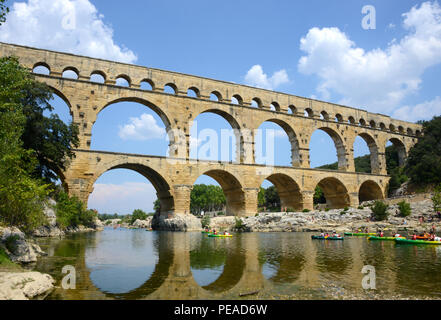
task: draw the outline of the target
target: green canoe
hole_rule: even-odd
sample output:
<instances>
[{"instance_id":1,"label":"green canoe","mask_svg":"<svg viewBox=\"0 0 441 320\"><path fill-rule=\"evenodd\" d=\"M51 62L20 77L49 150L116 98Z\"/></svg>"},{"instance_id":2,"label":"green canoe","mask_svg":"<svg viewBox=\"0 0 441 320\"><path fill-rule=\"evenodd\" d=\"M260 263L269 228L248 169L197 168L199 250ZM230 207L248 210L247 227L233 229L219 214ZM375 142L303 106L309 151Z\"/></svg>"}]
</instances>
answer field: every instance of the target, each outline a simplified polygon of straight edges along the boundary
<instances>
[{"instance_id":1,"label":"green canoe","mask_svg":"<svg viewBox=\"0 0 441 320\"><path fill-rule=\"evenodd\" d=\"M381 237L375 236L371 236L366 239L371 240L389 241L393 241L397 238L395 237ZM404 237L400 237L399 239L405 239Z\"/></svg>"},{"instance_id":2,"label":"green canoe","mask_svg":"<svg viewBox=\"0 0 441 320\"><path fill-rule=\"evenodd\" d=\"M316 236L312 235L311 238L317 240L344 240L344 238L342 237L330 237Z\"/></svg>"},{"instance_id":3,"label":"green canoe","mask_svg":"<svg viewBox=\"0 0 441 320\"><path fill-rule=\"evenodd\" d=\"M376 233L350 233L346 232L345 234L344 232L344 235L349 236L376 236Z\"/></svg>"},{"instance_id":4,"label":"green canoe","mask_svg":"<svg viewBox=\"0 0 441 320\"><path fill-rule=\"evenodd\" d=\"M441 241L435 241L419 240L415 240L398 238L394 240L396 243L405 244L417 244L434 245L441 245Z\"/></svg>"},{"instance_id":5,"label":"green canoe","mask_svg":"<svg viewBox=\"0 0 441 320\"><path fill-rule=\"evenodd\" d=\"M216 237L223 238L232 237L232 235L215 234L214 234L208 234L208 237Z\"/></svg>"}]
</instances>

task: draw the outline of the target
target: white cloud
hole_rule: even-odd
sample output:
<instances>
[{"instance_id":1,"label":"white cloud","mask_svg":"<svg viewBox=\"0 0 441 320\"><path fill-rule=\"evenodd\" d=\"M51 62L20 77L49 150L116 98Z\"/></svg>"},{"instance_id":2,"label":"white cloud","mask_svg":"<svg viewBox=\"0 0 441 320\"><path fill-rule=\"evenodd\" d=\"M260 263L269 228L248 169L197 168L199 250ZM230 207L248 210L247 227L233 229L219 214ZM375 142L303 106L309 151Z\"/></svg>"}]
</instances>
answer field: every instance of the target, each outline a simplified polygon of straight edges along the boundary
<instances>
[{"instance_id":1,"label":"white cloud","mask_svg":"<svg viewBox=\"0 0 441 320\"><path fill-rule=\"evenodd\" d=\"M441 99L438 95L435 99L418 104L414 106L405 106L398 109L394 111L393 116L394 117L402 120L409 121L425 120L429 120L434 116L441 116Z\"/></svg>"},{"instance_id":2,"label":"white cloud","mask_svg":"<svg viewBox=\"0 0 441 320\"><path fill-rule=\"evenodd\" d=\"M298 68L301 73L318 76L320 80L317 90L321 95L321 99L330 99L334 93L341 96L340 103L362 108L367 107L371 111L386 113L390 113L409 95L418 92L421 82L421 77L427 68L441 63L441 9L438 2L426 2L416 6L403 15L403 26L407 33L400 41L393 41L384 49L375 49L367 51L359 47L344 33L337 28L312 28L300 42L300 48L307 54L299 59Z\"/></svg>"},{"instance_id":3,"label":"white cloud","mask_svg":"<svg viewBox=\"0 0 441 320\"><path fill-rule=\"evenodd\" d=\"M165 135L165 129L159 126L153 116L149 114L142 114L139 118L131 117L129 123L119 127L119 135L121 139L128 140L133 140L144 141L146 140L163 138Z\"/></svg>"},{"instance_id":4,"label":"white cloud","mask_svg":"<svg viewBox=\"0 0 441 320\"><path fill-rule=\"evenodd\" d=\"M153 209L153 203L156 199L156 191L152 184L148 183L127 182L122 184L102 184L96 183L94 186L94 190L89 198L88 205L89 208L97 209L101 213L107 213L112 214L116 212L122 214L132 213L134 209L141 209L147 212L151 212Z\"/></svg>"},{"instance_id":5,"label":"white cloud","mask_svg":"<svg viewBox=\"0 0 441 320\"><path fill-rule=\"evenodd\" d=\"M0 27L0 41L66 52L130 63L134 63L138 57L130 50L114 43L112 28L104 23L104 16L98 13L94 5L88 0L29 0L25 2L14 2L5 24Z\"/></svg>"},{"instance_id":6,"label":"white cloud","mask_svg":"<svg viewBox=\"0 0 441 320\"><path fill-rule=\"evenodd\" d=\"M262 66L258 65L254 65L247 73L245 77L245 84L256 87L261 88L272 90L283 84L288 83L289 79L286 70L283 69L274 73L270 78L263 72Z\"/></svg>"}]
</instances>

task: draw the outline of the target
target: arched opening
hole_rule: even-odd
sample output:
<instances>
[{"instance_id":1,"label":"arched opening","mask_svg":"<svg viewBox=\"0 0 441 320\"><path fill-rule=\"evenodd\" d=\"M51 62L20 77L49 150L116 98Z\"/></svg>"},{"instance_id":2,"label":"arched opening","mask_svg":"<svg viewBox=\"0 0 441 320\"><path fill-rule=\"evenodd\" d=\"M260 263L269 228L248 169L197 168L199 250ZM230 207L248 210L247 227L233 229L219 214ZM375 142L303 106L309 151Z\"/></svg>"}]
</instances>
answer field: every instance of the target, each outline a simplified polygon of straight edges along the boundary
<instances>
[{"instance_id":1,"label":"arched opening","mask_svg":"<svg viewBox=\"0 0 441 320\"><path fill-rule=\"evenodd\" d=\"M383 193L380 187L376 182L369 180L363 183L360 187L359 192L359 203L361 203L365 201L375 200L379 200L384 198Z\"/></svg>"},{"instance_id":2,"label":"arched opening","mask_svg":"<svg viewBox=\"0 0 441 320\"><path fill-rule=\"evenodd\" d=\"M218 91L215 91L211 92L210 96L210 100L213 101L218 101L216 102L222 101L222 96Z\"/></svg>"},{"instance_id":3,"label":"arched opening","mask_svg":"<svg viewBox=\"0 0 441 320\"><path fill-rule=\"evenodd\" d=\"M262 101L258 98L253 98L251 102L251 106L255 108L262 108Z\"/></svg>"},{"instance_id":4,"label":"arched opening","mask_svg":"<svg viewBox=\"0 0 441 320\"><path fill-rule=\"evenodd\" d=\"M76 68L72 67L68 67L64 69L62 75L63 78L72 79L78 79L79 77L79 72Z\"/></svg>"},{"instance_id":5,"label":"arched opening","mask_svg":"<svg viewBox=\"0 0 441 320\"><path fill-rule=\"evenodd\" d=\"M241 96L237 94L235 95L233 95L232 98L232 104L241 105L243 105L243 100Z\"/></svg>"},{"instance_id":6,"label":"arched opening","mask_svg":"<svg viewBox=\"0 0 441 320\"><path fill-rule=\"evenodd\" d=\"M342 115L338 114L336 114L335 119L336 122L344 122Z\"/></svg>"},{"instance_id":7,"label":"arched opening","mask_svg":"<svg viewBox=\"0 0 441 320\"><path fill-rule=\"evenodd\" d=\"M270 106L270 109L273 111L278 111L279 113L280 109L280 105L276 102L272 102Z\"/></svg>"},{"instance_id":8,"label":"arched opening","mask_svg":"<svg viewBox=\"0 0 441 320\"><path fill-rule=\"evenodd\" d=\"M200 97L200 92L198 88L194 87L190 87L187 91L187 96L190 97L196 98Z\"/></svg>"},{"instance_id":9,"label":"arched opening","mask_svg":"<svg viewBox=\"0 0 441 320\"><path fill-rule=\"evenodd\" d=\"M322 203L326 204L326 207L332 209L336 209L348 207L350 204L350 198L347 189L341 181L332 177L322 179L317 185L320 189L316 189L316 193L322 193L316 198L321 200L314 202L318 203Z\"/></svg>"},{"instance_id":10,"label":"arched opening","mask_svg":"<svg viewBox=\"0 0 441 320\"><path fill-rule=\"evenodd\" d=\"M231 162L239 162L241 158L241 153L243 142L243 138L241 137L239 125L231 115L223 111L215 109L211 109L203 112L196 117L191 124L190 133L190 158L194 159Z\"/></svg>"},{"instance_id":11,"label":"arched opening","mask_svg":"<svg viewBox=\"0 0 441 320\"><path fill-rule=\"evenodd\" d=\"M169 149L175 142L168 118L159 108L147 101L135 98L125 98L111 102L102 109L98 114L97 119L94 123L92 129L91 149L95 150L137 154L141 154L162 156L166 156Z\"/></svg>"},{"instance_id":12,"label":"arched opening","mask_svg":"<svg viewBox=\"0 0 441 320\"><path fill-rule=\"evenodd\" d=\"M374 139L369 134L365 133L360 133L356 138L353 145L353 149L355 169L356 172L373 173L380 173L380 166L379 161L378 148L376 143Z\"/></svg>"},{"instance_id":13,"label":"arched opening","mask_svg":"<svg viewBox=\"0 0 441 320\"><path fill-rule=\"evenodd\" d=\"M144 80L140 82L140 89L143 90L149 91L153 91L155 87L153 81L149 79L144 79Z\"/></svg>"},{"instance_id":14,"label":"arched opening","mask_svg":"<svg viewBox=\"0 0 441 320\"><path fill-rule=\"evenodd\" d=\"M350 116L348 118L348 123L351 124L355 124L355 120L354 117Z\"/></svg>"},{"instance_id":15,"label":"arched opening","mask_svg":"<svg viewBox=\"0 0 441 320\"><path fill-rule=\"evenodd\" d=\"M329 119L329 115L326 111L322 111L320 114L320 119L328 121Z\"/></svg>"},{"instance_id":16,"label":"arched opening","mask_svg":"<svg viewBox=\"0 0 441 320\"><path fill-rule=\"evenodd\" d=\"M360 126L366 126L366 122L362 117L359 121Z\"/></svg>"},{"instance_id":17,"label":"arched opening","mask_svg":"<svg viewBox=\"0 0 441 320\"><path fill-rule=\"evenodd\" d=\"M167 181L157 172L149 167L140 164L132 163L123 163L112 166L103 172L98 172L95 179L93 186L89 186L90 194L88 200L88 208L95 209L100 213L104 213L122 215L132 214L135 209L140 209L148 214L152 214L156 211L162 215L173 213L174 207L174 199L170 192L170 187Z\"/></svg>"},{"instance_id":18,"label":"arched opening","mask_svg":"<svg viewBox=\"0 0 441 320\"><path fill-rule=\"evenodd\" d=\"M121 75L117 77L115 82L117 86L126 87L130 87L131 83L130 78L126 75Z\"/></svg>"},{"instance_id":19,"label":"arched opening","mask_svg":"<svg viewBox=\"0 0 441 320\"><path fill-rule=\"evenodd\" d=\"M278 119L269 119L260 125L254 137L255 155L255 163L260 164L264 164L270 166L300 166L299 144L296 134L290 125L283 121Z\"/></svg>"},{"instance_id":20,"label":"arched opening","mask_svg":"<svg viewBox=\"0 0 441 320\"><path fill-rule=\"evenodd\" d=\"M387 153L386 156L388 171L388 172L392 170L394 168L398 166L401 167L405 165L405 163L407 156L406 148L404 144L400 139L396 138L390 138L386 145L386 150L388 154L389 152L389 157Z\"/></svg>"},{"instance_id":21,"label":"arched opening","mask_svg":"<svg viewBox=\"0 0 441 320\"><path fill-rule=\"evenodd\" d=\"M370 127L375 129L377 127L375 121L371 120L370 123Z\"/></svg>"},{"instance_id":22,"label":"arched opening","mask_svg":"<svg viewBox=\"0 0 441 320\"><path fill-rule=\"evenodd\" d=\"M326 127L321 127L312 134L309 146L310 148L310 158L311 168L318 168L334 170L346 170L346 150L342 138L333 129Z\"/></svg>"},{"instance_id":23,"label":"arched opening","mask_svg":"<svg viewBox=\"0 0 441 320\"><path fill-rule=\"evenodd\" d=\"M410 128L407 129L407 134L409 135L413 135L413 130Z\"/></svg>"},{"instance_id":24,"label":"arched opening","mask_svg":"<svg viewBox=\"0 0 441 320\"><path fill-rule=\"evenodd\" d=\"M299 186L292 178L284 174L279 173L268 176L261 186L258 195L258 206L259 212L297 212L303 210L303 198Z\"/></svg>"},{"instance_id":25,"label":"arched opening","mask_svg":"<svg viewBox=\"0 0 441 320\"><path fill-rule=\"evenodd\" d=\"M239 181L235 176L224 170L210 170L206 172L195 181L194 185L217 186L221 188L224 197L222 197L218 188L209 187L205 188L207 190L199 193L197 198L195 192L199 190L192 191L192 201L194 204L190 209L193 213L202 212L202 210L204 214L217 215L221 212L228 216L242 216L245 212L245 194ZM205 204L204 209L200 210L199 199L205 199L208 197L209 201ZM209 213L206 210L211 208L214 210ZM211 191L212 195L208 196Z\"/></svg>"},{"instance_id":26,"label":"arched opening","mask_svg":"<svg viewBox=\"0 0 441 320\"><path fill-rule=\"evenodd\" d=\"M99 71L95 71L91 73L90 80L91 82L100 83L104 84L106 80L106 76L103 72Z\"/></svg>"},{"instance_id":27,"label":"arched opening","mask_svg":"<svg viewBox=\"0 0 441 320\"><path fill-rule=\"evenodd\" d=\"M175 84L171 83L169 83L164 86L164 93L175 95L177 94L178 90Z\"/></svg>"},{"instance_id":28,"label":"arched opening","mask_svg":"<svg viewBox=\"0 0 441 320\"><path fill-rule=\"evenodd\" d=\"M297 109L294 105L290 105L289 107L288 105L288 114L297 115Z\"/></svg>"},{"instance_id":29,"label":"arched opening","mask_svg":"<svg viewBox=\"0 0 441 320\"><path fill-rule=\"evenodd\" d=\"M312 109L308 108L307 107L304 111L304 116L307 117L312 118L314 117L314 113Z\"/></svg>"},{"instance_id":30,"label":"arched opening","mask_svg":"<svg viewBox=\"0 0 441 320\"><path fill-rule=\"evenodd\" d=\"M380 124L380 129L384 131L386 130L386 126L382 121Z\"/></svg>"},{"instance_id":31,"label":"arched opening","mask_svg":"<svg viewBox=\"0 0 441 320\"><path fill-rule=\"evenodd\" d=\"M33 68L33 73L37 74L46 75L50 75L50 67L46 63L42 62L35 64Z\"/></svg>"}]
</instances>

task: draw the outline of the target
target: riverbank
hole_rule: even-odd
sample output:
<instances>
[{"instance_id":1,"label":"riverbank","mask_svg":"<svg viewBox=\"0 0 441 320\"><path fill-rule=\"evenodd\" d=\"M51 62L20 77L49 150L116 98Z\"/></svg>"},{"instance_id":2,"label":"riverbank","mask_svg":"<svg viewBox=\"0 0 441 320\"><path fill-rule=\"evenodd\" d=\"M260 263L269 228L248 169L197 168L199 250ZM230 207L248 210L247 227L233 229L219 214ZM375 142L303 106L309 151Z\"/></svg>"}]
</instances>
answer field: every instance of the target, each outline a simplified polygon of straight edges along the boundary
<instances>
[{"instance_id":1,"label":"riverbank","mask_svg":"<svg viewBox=\"0 0 441 320\"><path fill-rule=\"evenodd\" d=\"M411 215L407 217L399 217L398 204L391 204L388 209L389 215L388 219L381 221L371 221L372 212L369 206L371 203L367 202L358 208L323 210L316 210L308 212L288 212L260 213L253 217L241 218L241 230L251 232L329 232L336 231L341 233L355 230L368 228L371 231L383 230L416 232L418 233L431 230L432 226L441 226L441 222L438 218L434 218L433 204L430 198L410 203L412 211ZM237 218L229 216L230 217L219 217L211 218L210 223L210 227L219 230L235 231L237 224Z\"/></svg>"}]
</instances>

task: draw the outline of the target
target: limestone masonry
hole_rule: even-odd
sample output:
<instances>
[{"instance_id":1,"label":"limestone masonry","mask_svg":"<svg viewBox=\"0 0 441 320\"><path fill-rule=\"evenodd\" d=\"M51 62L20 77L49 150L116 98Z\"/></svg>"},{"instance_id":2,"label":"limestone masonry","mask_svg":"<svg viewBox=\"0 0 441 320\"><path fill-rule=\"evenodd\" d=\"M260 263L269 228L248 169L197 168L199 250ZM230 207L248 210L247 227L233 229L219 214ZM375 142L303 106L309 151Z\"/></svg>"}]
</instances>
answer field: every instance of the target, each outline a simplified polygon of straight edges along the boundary
<instances>
[{"instance_id":1,"label":"limestone masonry","mask_svg":"<svg viewBox=\"0 0 441 320\"><path fill-rule=\"evenodd\" d=\"M173 72L9 44L0 43L0 56L17 56L20 63L31 70L38 66L44 66L50 71L49 75L35 74L36 79L49 85L69 106L73 121L78 124L80 131L80 145L66 172L58 172L65 187L70 194L79 196L86 203L96 180L108 170L119 168L135 170L149 179L156 189L161 205L161 216L172 217L177 214L190 214L190 194L193 184L199 176L205 174L215 179L223 188L227 201L227 215L252 216L257 212L257 194L262 183L266 178L278 188L282 206L299 210L313 208L313 196L316 185L320 185L323 189L330 208L341 208L347 206L356 206L362 201L384 198L389 178L386 171L385 150L387 141L391 141L399 150L400 162L404 163L407 153L422 133L422 125L392 119L388 116L330 103L242 85ZM124 101L138 102L154 110L164 122L170 141L168 157L106 152L91 150L92 128L100 111L112 104ZM227 120L235 131L237 146L237 162L228 162L193 160L189 158L190 130L194 119L200 114L207 112L218 114ZM270 167L254 163L254 133L264 121L273 122L281 126L287 134L291 143L292 167ZM338 171L311 169L309 159L309 144L312 133L318 129L327 132L334 141L338 156ZM368 143L371 155L372 174L355 173L353 150L354 141L358 135ZM66 70L76 72L78 79L62 78ZM90 76L100 74L104 79L104 83L91 82ZM120 78L125 79L130 87L117 86L115 81ZM148 83L153 90L143 90L140 86L142 82ZM174 94L164 93L166 85L174 89ZM198 97L188 97L187 89L193 90ZM209 100L212 93L218 101ZM252 106L253 101L257 104L257 108Z\"/></svg>"}]
</instances>

